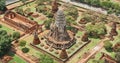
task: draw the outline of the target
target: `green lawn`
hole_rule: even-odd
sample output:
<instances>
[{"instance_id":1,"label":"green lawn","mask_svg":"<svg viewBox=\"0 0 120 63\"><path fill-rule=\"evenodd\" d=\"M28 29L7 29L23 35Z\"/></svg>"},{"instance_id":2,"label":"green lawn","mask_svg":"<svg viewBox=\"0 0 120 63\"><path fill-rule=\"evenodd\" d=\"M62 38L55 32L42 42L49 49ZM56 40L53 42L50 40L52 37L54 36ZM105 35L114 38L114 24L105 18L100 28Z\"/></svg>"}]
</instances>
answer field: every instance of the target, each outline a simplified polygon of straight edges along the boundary
<instances>
[{"instance_id":1,"label":"green lawn","mask_svg":"<svg viewBox=\"0 0 120 63\"><path fill-rule=\"evenodd\" d=\"M8 63L28 63L26 61L12 52L9 52L9 55L12 56L13 59Z\"/></svg>"},{"instance_id":2,"label":"green lawn","mask_svg":"<svg viewBox=\"0 0 120 63\"><path fill-rule=\"evenodd\" d=\"M9 33L13 33L15 31L11 29L3 25L2 24L2 28L0 28L0 30L5 30Z\"/></svg>"}]
</instances>

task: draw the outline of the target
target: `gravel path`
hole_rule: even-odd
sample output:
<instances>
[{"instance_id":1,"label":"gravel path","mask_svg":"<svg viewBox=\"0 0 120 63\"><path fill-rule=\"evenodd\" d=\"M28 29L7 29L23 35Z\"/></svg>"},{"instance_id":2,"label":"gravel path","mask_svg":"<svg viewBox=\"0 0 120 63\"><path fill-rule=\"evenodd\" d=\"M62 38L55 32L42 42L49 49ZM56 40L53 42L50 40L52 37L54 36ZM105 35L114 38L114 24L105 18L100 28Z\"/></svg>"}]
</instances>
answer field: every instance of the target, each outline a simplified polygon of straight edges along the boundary
<instances>
[{"instance_id":1,"label":"gravel path","mask_svg":"<svg viewBox=\"0 0 120 63\"><path fill-rule=\"evenodd\" d=\"M95 11L100 12L104 14L107 14L107 11L101 8L93 7L94 6L89 6L89 5L78 2L73 1L69 0L61 0L64 2L72 4L78 6L88 9Z\"/></svg>"}]
</instances>

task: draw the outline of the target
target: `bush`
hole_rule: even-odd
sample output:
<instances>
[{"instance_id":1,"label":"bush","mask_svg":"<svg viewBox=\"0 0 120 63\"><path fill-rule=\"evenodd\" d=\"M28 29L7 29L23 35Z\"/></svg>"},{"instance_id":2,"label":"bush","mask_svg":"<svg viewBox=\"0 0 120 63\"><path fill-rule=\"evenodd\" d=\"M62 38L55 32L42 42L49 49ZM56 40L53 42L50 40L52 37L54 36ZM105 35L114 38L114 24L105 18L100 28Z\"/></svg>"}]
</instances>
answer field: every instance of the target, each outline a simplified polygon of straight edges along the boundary
<instances>
[{"instance_id":1,"label":"bush","mask_svg":"<svg viewBox=\"0 0 120 63\"><path fill-rule=\"evenodd\" d=\"M22 52L25 53L29 52L29 48L25 48L27 47L23 48L22 47Z\"/></svg>"},{"instance_id":2,"label":"bush","mask_svg":"<svg viewBox=\"0 0 120 63\"><path fill-rule=\"evenodd\" d=\"M22 47L26 45L26 41L25 40L21 40L19 43L20 46Z\"/></svg>"},{"instance_id":3,"label":"bush","mask_svg":"<svg viewBox=\"0 0 120 63\"><path fill-rule=\"evenodd\" d=\"M108 40L104 42L104 47L108 52L112 52L113 49L112 48L113 44L109 42L111 41Z\"/></svg>"},{"instance_id":4,"label":"bush","mask_svg":"<svg viewBox=\"0 0 120 63\"><path fill-rule=\"evenodd\" d=\"M5 36L5 34L1 35L0 33L0 57L4 56L7 52L8 54L8 52L11 48L12 44L11 45L12 41L10 36L6 34Z\"/></svg>"},{"instance_id":5,"label":"bush","mask_svg":"<svg viewBox=\"0 0 120 63\"><path fill-rule=\"evenodd\" d=\"M15 32L12 34L13 38L13 39L17 39L20 38L20 33L19 32Z\"/></svg>"}]
</instances>

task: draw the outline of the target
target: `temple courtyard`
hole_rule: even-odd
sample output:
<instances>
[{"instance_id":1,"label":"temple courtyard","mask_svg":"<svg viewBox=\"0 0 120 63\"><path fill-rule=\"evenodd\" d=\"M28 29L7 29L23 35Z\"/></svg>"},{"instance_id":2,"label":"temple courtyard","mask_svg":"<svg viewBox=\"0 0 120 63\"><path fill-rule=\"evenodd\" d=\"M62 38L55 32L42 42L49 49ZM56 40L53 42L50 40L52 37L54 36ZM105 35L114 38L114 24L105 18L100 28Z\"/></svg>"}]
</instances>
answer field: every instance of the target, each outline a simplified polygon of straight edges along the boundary
<instances>
[{"instance_id":1,"label":"temple courtyard","mask_svg":"<svg viewBox=\"0 0 120 63\"><path fill-rule=\"evenodd\" d=\"M19 0L14 0L10 1L0 1L0 52L0 63L120 63L120 38L120 8L120 4L116 1L120 1L118 0L103 1L97 0L93 1L91 0L87 1L83 0L79 1L80 0ZM1 3L5 3L5 5L1 4Z\"/></svg>"}]
</instances>

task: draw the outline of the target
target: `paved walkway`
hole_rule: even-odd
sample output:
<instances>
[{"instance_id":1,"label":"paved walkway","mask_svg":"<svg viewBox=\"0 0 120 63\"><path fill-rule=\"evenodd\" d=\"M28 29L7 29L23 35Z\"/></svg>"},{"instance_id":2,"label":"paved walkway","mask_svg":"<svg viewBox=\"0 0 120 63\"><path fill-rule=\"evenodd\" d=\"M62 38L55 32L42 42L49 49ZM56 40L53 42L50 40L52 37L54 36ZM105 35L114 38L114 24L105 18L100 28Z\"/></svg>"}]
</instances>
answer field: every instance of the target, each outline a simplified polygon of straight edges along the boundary
<instances>
[{"instance_id":1,"label":"paved walkway","mask_svg":"<svg viewBox=\"0 0 120 63\"><path fill-rule=\"evenodd\" d=\"M61 0L64 2L72 4L78 6L88 9L95 11L100 12L104 14L107 14L107 11L101 8L93 7L94 6L89 6L89 5L78 2L73 1L69 0Z\"/></svg>"},{"instance_id":2,"label":"paved walkway","mask_svg":"<svg viewBox=\"0 0 120 63\"><path fill-rule=\"evenodd\" d=\"M15 3L7 6L7 10L8 8L9 10L22 5L24 4L20 1L20 2ZM27 1L30 2L34 0L32 0Z\"/></svg>"},{"instance_id":3,"label":"paved walkway","mask_svg":"<svg viewBox=\"0 0 120 63\"><path fill-rule=\"evenodd\" d=\"M85 57L84 57L77 62L79 63L85 63L93 56L99 51L103 48L104 44L103 42L106 40L108 40L108 38L104 38L106 39L101 40L99 44L91 50L89 51L89 55Z\"/></svg>"}]
</instances>

